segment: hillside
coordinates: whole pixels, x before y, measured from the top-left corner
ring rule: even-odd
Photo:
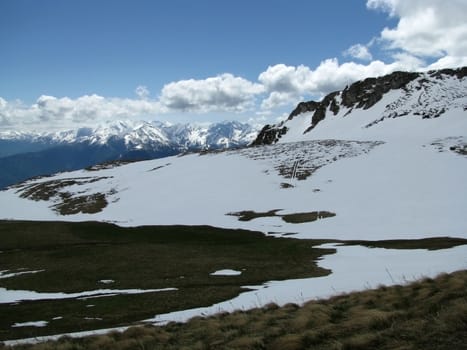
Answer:
[[[336,139],[374,139],[387,140],[391,138],[418,138],[423,134],[428,137],[456,136],[455,124],[462,128],[467,108],[467,67],[455,69],[447,69],[422,73],[396,72],[379,78],[368,78],[348,86],[344,90],[330,93],[319,102],[312,101],[299,103],[286,120],[276,125],[265,125],[252,145],[272,144],[279,142],[288,142],[331,138]],[[465,136],[464,129],[458,129],[459,136]],[[442,122],[434,121],[441,117]],[[427,130],[432,134],[426,135]],[[404,121],[400,122],[401,117]]]
[[[171,124],[156,122],[140,122],[118,121],[104,124],[94,128],[83,127],[78,129],[52,132],[34,132],[6,131],[0,132],[0,188],[19,182],[31,177],[42,175],[48,175],[59,172],[76,170],[104,162],[120,160],[139,160],[161,158],[181,153],[212,149],[237,148],[249,144],[255,137],[257,133],[252,126],[234,121],[215,123],[207,126],[184,124]]]

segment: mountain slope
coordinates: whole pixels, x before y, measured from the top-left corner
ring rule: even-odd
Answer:
[[[333,97],[340,109],[334,114],[331,109],[332,100],[326,108],[325,118],[312,125],[314,110],[296,114],[280,125],[263,129],[258,140],[275,130],[286,130],[276,144],[215,153],[195,154],[90,170],[83,170],[26,182],[0,193],[1,218],[48,220],[92,220],[111,221],[126,226],[154,224],[206,224],[222,227],[238,227],[282,234],[292,232],[300,237],[358,239],[384,239],[447,236],[467,237],[467,185],[464,180],[467,169],[466,149],[467,141],[467,81],[462,70],[411,74],[414,78],[395,89],[389,88],[371,102],[365,97],[373,83],[356,83],[364,93],[361,102],[356,101],[348,107],[344,92],[335,93]],[[385,85],[390,76],[375,79]],[[346,91],[358,89],[352,85]]]
[[[406,132],[411,134],[421,132],[424,128],[435,130],[430,124],[437,124],[431,120],[449,114],[464,114],[467,109],[467,86],[466,81],[467,67],[456,69],[448,69],[423,73],[396,72],[379,78],[370,78],[354,83],[343,90],[331,93],[319,102],[312,101],[300,103],[286,120],[276,125],[266,125],[252,144],[256,145],[327,138],[360,139],[374,138],[385,139],[392,137],[399,137],[403,131],[394,123],[394,119],[405,117],[407,123]],[[439,126],[448,128],[447,133],[451,133],[451,127],[448,123],[443,121]],[[436,135],[438,131],[434,131],[432,135]],[[439,131],[439,135],[444,133]],[[458,132],[462,133],[460,128]]]
[[[184,152],[211,149],[235,148],[246,145],[252,141],[256,135],[256,130],[248,124],[243,124],[235,121],[218,123],[207,126],[197,126],[186,124],[171,125],[155,122],[118,122],[102,125],[94,129],[88,128],[50,133],[34,133],[6,132],[0,133],[0,188],[7,186],[34,176],[51,174],[56,172],[76,170],[103,162],[107,162],[115,160],[136,160],[160,158]]]

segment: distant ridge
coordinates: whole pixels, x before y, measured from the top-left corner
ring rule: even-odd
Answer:
[[[16,131],[0,132],[0,188],[19,182],[31,177],[65,171],[75,170],[101,163],[118,160],[133,160],[154,159],[191,151],[226,149],[242,147],[252,142],[256,136],[257,130],[251,125],[234,121],[226,121],[205,126],[201,126],[189,124],[169,124],[158,122],[141,122],[117,121],[112,123],[108,123],[95,128],[81,128],[73,130],[54,132],[26,132]]]

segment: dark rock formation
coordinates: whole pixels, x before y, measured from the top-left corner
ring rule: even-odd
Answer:
[[[288,121],[300,114],[307,112],[314,112],[311,121],[311,125],[306,129],[304,133],[311,131],[316,125],[326,117],[326,112],[328,108],[336,115],[340,111],[340,106],[336,99],[341,93],[341,105],[350,108],[361,108],[366,109],[370,108],[378,102],[389,90],[402,88],[410,82],[418,77],[419,73],[396,72],[382,77],[374,78],[369,78],[355,83],[345,88],[342,92],[338,91],[328,94],[322,101],[318,102],[312,101],[299,103],[298,105],[290,115]]]
[[[417,73],[399,72],[395,72],[385,76],[376,78],[369,78],[355,83],[345,88],[342,92],[342,105],[349,108],[358,108],[369,109],[381,99],[385,93],[392,89],[399,89],[405,87],[408,83],[417,78],[421,74]]]
[[[250,146],[264,145],[268,145],[276,143],[282,135],[283,135],[287,132],[288,128],[279,123],[279,126],[266,124],[263,128],[259,133],[256,139],[252,142]]]
[[[455,76],[459,79],[461,79],[467,76],[467,67],[460,67],[462,68],[452,69],[446,69],[431,71],[427,72],[433,77],[437,77],[438,78],[442,76],[440,75],[446,75]]]

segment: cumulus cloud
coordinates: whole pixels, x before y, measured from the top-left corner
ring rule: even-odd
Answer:
[[[266,71],[261,73],[258,78],[268,92],[292,93],[294,92],[299,93],[309,88],[309,83],[312,71],[309,67],[302,65],[296,66],[288,66],[284,64],[278,64],[273,66],[269,66]]]
[[[309,67],[303,65],[295,66],[288,66],[284,64],[278,64],[273,66],[269,66],[266,71],[262,72],[258,78],[259,82],[263,85],[265,90],[269,94],[262,102],[260,107],[264,110],[268,110],[289,104],[293,101],[295,101],[305,94],[313,90],[312,71]]]
[[[163,87],[160,98],[160,103],[168,109],[174,111],[201,112],[221,111],[242,112],[254,106],[255,96],[262,93],[265,88],[261,85],[227,73],[202,80],[183,80],[167,84]]]
[[[165,85],[161,92],[159,99],[149,99],[149,90],[144,86],[138,86],[135,90],[138,99],[116,98],[109,98],[97,95],[85,95],[75,99],[67,97],[59,98],[45,95],[41,96],[32,105],[26,105],[20,101],[6,101],[0,97],[0,127],[7,128],[13,126],[18,128],[37,129],[47,128],[52,126],[58,129],[69,128],[84,124],[91,125],[110,120],[156,118],[168,113],[195,112],[242,112],[253,109],[257,101],[257,96],[264,92],[264,86],[230,74],[224,74],[202,80],[182,80]]]
[[[156,114],[164,110],[157,101],[124,99],[116,98],[107,98],[97,95],[85,95],[76,99],[72,99],[67,97],[60,98],[43,95],[38,98],[34,104],[30,105],[26,105],[18,101],[10,102],[0,98],[0,126],[6,127],[12,125],[23,127],[39,129],[54,126],[58,128],[68,127],[85,123],[90,123],[94,124],[102,121],[114,119],[125,119]]]
[[[262,101],[261,106],[264,109],[273,109],[284,105],[296,103],[304,98],[304,96],[322,96],[330,92],[342,89],[355,81],[369,77],[385,75],[397,70],[418,70],[423,65],[423,61],[414,56],[404,53],[397,53],[393,55],[394,62],[388,64],[378,60],[375,60],[367,64],[362,64],[354,62],[349,62],[339,63],[338,58],[334,58],[323,60],[314,70],[308,67],[302,65],[297,67],[280,64],[268,67],[266,71],[260,74],[258,79],[264,86],[269,95]]]
[[[284,92],[272,91],[261,103],[261,107],[262,111],[270,111],[276,108],[287,105],[298,99],[300,99],[300,95],[294,92]]]
[[[367,46],[360,44],[357,44],[353,45],[345,51],[344,50],[344,55],[361,60],[368,61],[372,60],[372,55],[369,50]]]
[[[445,56],[460,57],[467,56],[467,2],[463,0],[413,0],[409,1],[399,0],[367,0],[368,9],[377,9],[388,13],[392,16],[400,18],[395,28],[384,28],[381,34],[381,38],[387,45],[389,49],[398,49],[420,57],[440,57]]]

